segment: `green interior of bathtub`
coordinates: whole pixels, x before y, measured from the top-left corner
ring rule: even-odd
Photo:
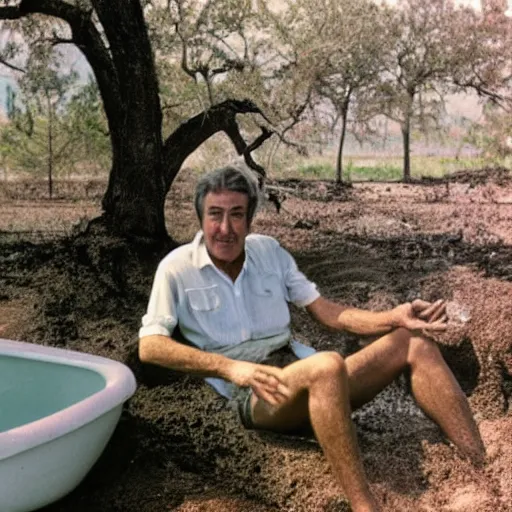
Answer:
[[[99,373],[86,369],[69,365],[10,356],[0,354],[0,433],[34,421],[50,415],[74,404],[103,389],[106,385],[106,381]]]

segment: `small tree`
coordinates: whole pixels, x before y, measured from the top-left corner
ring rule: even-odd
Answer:
[[[314,28],[319,42],[313,45],[317,53],[317,81],[316,90],[320,97],[328,100],[341,122],[341,127],[336,164],[336,180],[339,184],[342,180],[342,169],[343,151],[351,102],[356,98],[360,102],[364,102],[364,91],[377,80],[384,64],[386,45],[385,30],[381,25],[382,17],[376,4],[370,1],[356,2],[352,0],[324,0],[322,8],[316,3],[307,2],[308,10],[330,14],[324,17],[314,16],[310,18],[318,23]]]
[[[470,143],[481,150],[486,157],[491,157],[501,159],[508,157],[512,155],[512,122],[510,112],[508,112],[493,102],[488,102],[484,108],[484,120],[480,123],[474,123],[468,133],[464,140]]]
[[[382,11],[390,45],[385,71],[381,75],[380,83],[373,91],[372,100],[368,102],[368,108],[374,109],[377,104],[380,111],[400,125],[403,142],[403,178],[406,182],[411,180],[410,151],[411,132],[416,122],[422,127],[438,120],[444,105],[443,99],[448,90],[451,77],[456,63],[461,30],[468,30],[461,22],[461,9],[456,9],[451,2],[443,0],[433,0],[426,2],[419,0],[400,0],[396,6]]]
[[[87,173],[107,175],[112,163],[110,141],[107,122],[98,89],[93,77],[89,76],[88,82],[79,87],[71,96],[65,105],[65,109],[59,119],[62,128],[68,134],[70,151],[67,158],[66,167],[72,172],[80,174]]]
[[[38,64],[30,67],[30,71],[24,74],[19,82],[20,86],[20,94],[15,94],[11,89],[8,94],[8,116],[11,123],[5,127],[2,133],[2,141],[7,153],[7,158],[11,166],[21,168],[34,173],[39,173],[41,169],[45,169],[48,181],[48,193],[50,200],[53,196],[53,181],[55,173],[61,171],[66,162],[70,144],[73,140],[68,131],[62,125],[61,120],[64,110],[65,98],[77,77],[73,71],[64,74],[60,73],[56,64],[40,60]]]

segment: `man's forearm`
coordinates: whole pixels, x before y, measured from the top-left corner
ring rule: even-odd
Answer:
[[[392,313],[393,310],[378,312],[368,311],[355,308],[346,308],[338,316],[339,329],[362,335],[373,335],[384,334],[390,331],[397,326]]]
[[[335,330],[343,330],[362,335],[371,335],[384,334],[399,326],[397,325],[395,309],[382,312],[374,312],[346,306],[321,297],[320,297],[306,307],[308,311],[315,319],[328,328]]]
[[[151,335],[143,337],[139,341],[139,357],[142,362],[154,364],[178,371],[181,371],[204,377],[218,377],[229,379],[229,371],[234,361],[222,355],[207,352],[185,345],[165,336],[159,335]]]

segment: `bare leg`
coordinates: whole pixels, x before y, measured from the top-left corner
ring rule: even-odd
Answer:
[[[290,400],[282,406],[270,409],[264,402],[253,396],[253,420],[258,427],[281,432],[291,431],[310,423],[328,461],[345,492],[354,512],[374,512],[380,510],[370,490],[364,473],[351,416],[347,371],[345,363],[339,354],[332,352],[323,352],[292,364],[285,368],[287,382],[293,394]]]
[[[397,329],[344,360],[338,354],[330,352],[321,353],[285,367],[287,383],[292,391],[292,398],[279,408],[271,408],[253,395],[252,407],[254,423],[258,427],[281,432],[293,431],[310,424],[335,474],[349,499],[354,512],[375,511],[379,509],[369,489],[363,469],[352,422],[350,417],[351,409],[359,407],[371,400],[406,369],[410,368],[413,395],[426,414],[436,421],[446,435],[462,452],[476,463],[484,462],[485,450],[466,398],[435,343],[404,329]]]
[[[475,464],[481,464],[485,457],[485,449],[465,396],[435,343],[404,329],[399,329],[383,337],[359,352],[346,359],[349,378],[350,397],[353,408],[357,408],[370,400],[397,377],[406,367],[410,367],[412,392],[422,410],[439,425],[445,434],[459,449],[463,455],[468,456]]]

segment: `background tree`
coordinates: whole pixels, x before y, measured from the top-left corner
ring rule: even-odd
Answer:
[[[317,78],[316,91],[321,98],[325,98],[330,104],[341,124],[336,163],[336,182],[342,182],[342,173],[343,151],[351,102],[355,99],[360,102],[364,102],[364,91],[378,80],[385,58],[387,40],[384,29],[380,24],[383,18],[377,5],[370,1],[356,2],[349,0],[323,0],[321,9],[318,3],[304,2],[308,13],[309,23],[314,27],[315,41],[312,45],[317,68]]]
[[[28,67],[28,71],[23,74],[19,82],[20,89],[17,93],[9,89],[8,114],[11,124],[4,127],[1,137],[7,164],[11,167],[21,167],[38,175],[45,168],[48,181],[48,193],[50,200],[53,195],[53,181],[55,173],[59,173],[66,167],[69,151],[73,144],[74,138],[62,122],[65,99],[77,77],[73,71],[62,73],[57,63],[43,58],[49,54],[45,52],[37,61]]]
[[[464,12],[466,26],[472,27],[465,31],[458,44],[457,60],[452,78],[456,91],[461,93],[476,92],[484,104],[483,115],[483,123],[473,125],[468,140],[486,153],[504,157],[511,153],[512,124],[511,120],[512,104],[511,84],[512,76],[512,19],[505,15],[506,3],[500,2],[483,2],[483,13],[477,13],[469,9]]]
[[[63,114],[60,119],[62,126],[67,132],[70,139],[70,149],[67,160],[67,166],[68,176],[74,173],[82,175],[107,175],[112,163],[109,133],[100,95],[93,77],[89,76],[86,83],[78,87],[65,104]]]
[[[484,157],[494,159],[504,159],[512,154],[512,121],[510,113],[498,105],[492,102],[487,102],[484,108],[484,120],[480,123],[474,123],[471,127],[465,141],[482,151]]]
[[[317,58],[318,40],[315,23],[308,18],[312,12],[307,2],[297,2],[289,0],[276,6],[260,1],[259,6],[258,28],[260,41],[259,86],[261,101],[273,122],[278,128],[279,142],[295,148],[301,154],[307,154],[307,148],[294,136],[297,126],[305,120],[311,120],[316,100],[315,90],[318,62]]]
[[[411,132],[414,126],[422,127],[439,119],[443,106],[443,98],[447,94],[449,81],[456,61],[458,36],[462,30],[468,30],[461,23],[460,10],[454,7],[453,3],[442,0],[433,0],[429,3],[418,0],[402,0],[392,8],[381,11],[384,16],[383,25],[388,28],[386,36],[390,42],[390,50],[385,71],[381,75],[380,83],[373,93],[373,98],[366,107],[374,110],[376,103],[381,112],[400,125],[403,142],[403,180],[411,181],[410,155]]]

